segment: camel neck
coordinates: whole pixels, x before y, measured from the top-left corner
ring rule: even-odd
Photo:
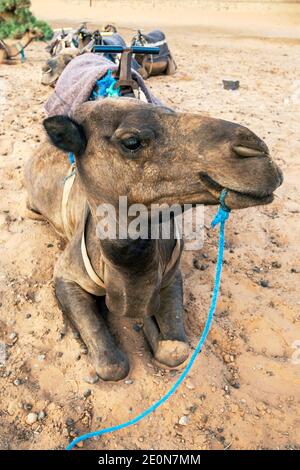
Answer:
[[[26,35],[20,40],[20,44],[21,44],[23,49],[25,48],[32,42],[33,38],[27,35]]]
[[[94,219],[90,212],[86,222],[86,240],[88,252],[90,257],[92,260],[97,273],[101,266],[101,261],[102,257],[111,262],[116,266],[121,266],[130,270],[132,266],[135,266],[135,270],[141,269],[142,271],[149,267],[157,260],[159,255],[157,251],[158,247],[157,239],[143,239],[139,238],[135,240],[130,238],[122,239],[118,238],[114,239],[112,238],[100,239],[97,230],[97,223]]]

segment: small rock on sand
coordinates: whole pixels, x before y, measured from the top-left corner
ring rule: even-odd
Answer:
[[[191,380],[191,379],[188,378],[186,381],[186,387],[190,390],[194,390],[195,388],[195,386]]]
[[[44,411],[40,411],[38,415],[38,420],[41,421],[46,417],[46,415]]]
[[[185,415],[183,416],[179,419],[179,423],[181,426],[185,426],[187,425],[189,421],[189,417]]]
[[[88,398],[91,394],[92,393],[90,389],[87,389],[83,392],[83,396],[86,398]]]
[[[99,376],[95,373],[89,373],[89,374],[83,377],[83,379],[86,383],[93,384],[97,383],[99,379]]]
[[[33,424],[37,421],[38,417],[39,416],[35,413],[29,413],[26,418],[26,422],[28,425],[32,425]]]

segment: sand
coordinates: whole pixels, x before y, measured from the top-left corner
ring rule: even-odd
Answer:
[[[299,66],[300,44],[297,38],[296,14],[291,16],[291,5],[286,6],[286,15],[277,12],[283,5],[265,6],[265,29],[261,15],[256,24],[250,21],[258,6],[241,5],[231,12],[211,8],[199,16],[211,19],[197,23],[191,14],[197,6],[196,2],[184,2],[187,6],[182,23],[170,14],[158,21],[148,3],[164,3],[139,1],[140,9],[133,20],[121,14],[130,2],[113,2],[116,6],[109,16],[106,8],[102,21],[115,20],[128,40],[138,23],[146,29],[163,25],[178,65],[178,71],[174,77],[151,78],[147,84],[173,109],[201,113],[238,122],[249,127],[267,142],[273,156],[284,171],[285,181],[272,205],[234,212],[228,222],[224,272],[215,321],[201,356],[192,370],[188,381],[168,403],[137,426],[84,444],[85,449],[300,449],[300,391],[300,324],[299,257],[300,97]],[[133,417],[167,391],[180,372],[160,368],[154,361],[142,333],[133,328],[138,321],[123,320],[112,326],[131,363],[129,382],[86,384],[83,379],[90,367],[83,345],[70,328],[64,329],[63,317],[56,303],[52,285],[53,266],[63,247],[62,243],[45,222],[34,221],[21,217],[25,194],[23,182],[23,165],[43,138],[41,124],[44,103],[51,90],[40,85],[40,69],[47,56],[42,42],[28,47],[26,63],[13,66],[0,65],[0,335],[0,358],[5,364],[0,369],[0,449],[63,449],[73,435],[116,424]],[[185,324],[191,348],[195,346],[204,324],[210,300],[217,249],[217,234],[207,230],[204,248],[199,252],[185,252],[182,262],[185,296]],[[99,21],[81,1],[71,10],[66,9],[67,2],[33,2],[35,12],[57,24],[75,24],[83,17]],[[236,93],[223,90],[221,83],[223,78],[240,79],[241,87]],[[45,412],[45,417],[30,426],[25,417],[31,412]],[[205,211],[207,228],[215,209],[211,208]],[[187,425],[179,425],[181,416],[188,416]],[[236,13],[241,19],[242,28],[236,27]],[[59,3],[66,7],[60,12],[53,7]],[[66,424],[67,419],[73,419],[72,432]],[[261,280],[268,281],[269,287],[261,287]],[[171,12],[177,3],[167,2]],[[84,398],[85,389],[91,389],[91,395]],[[226,24],[219,20],[226,13]],[[148,8],[147,21],[143,19]]]

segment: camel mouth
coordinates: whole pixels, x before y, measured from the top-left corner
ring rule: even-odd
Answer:
[[[263,191],[265,192],[255,194],[251,191],[238,191],[229,187],[226,187],[229,193],[231,193],[237,198],[242,200],[246,203],[250,205],[262,205],[271,203],[274,199],[273,191],[271,192]],[[204,185],[206,190],[212,194],[215,197],[219,198],[221,191],[226,188],[220,184],[206,173],[200,173],[200,177],[201,181]]]
[[[51,67],[47,68],[49,69],[43,70],[43,75],[51,74],[52,72],[52,68]]]
[[[54,86],[59,77],[58,76],[55,72],[54,74],[53,71],[50,67],[48,70],[44,72],[43,70],[41,80],[42,85],[53,86]]]

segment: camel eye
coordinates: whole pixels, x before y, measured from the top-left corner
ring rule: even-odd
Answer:
[[[122,146],[126,148],[125,149],[130,151],[133,152],[137,151],[142,145],[142,144],[139,138],[135,137],[131,137],[124,140],[122,140]]]

